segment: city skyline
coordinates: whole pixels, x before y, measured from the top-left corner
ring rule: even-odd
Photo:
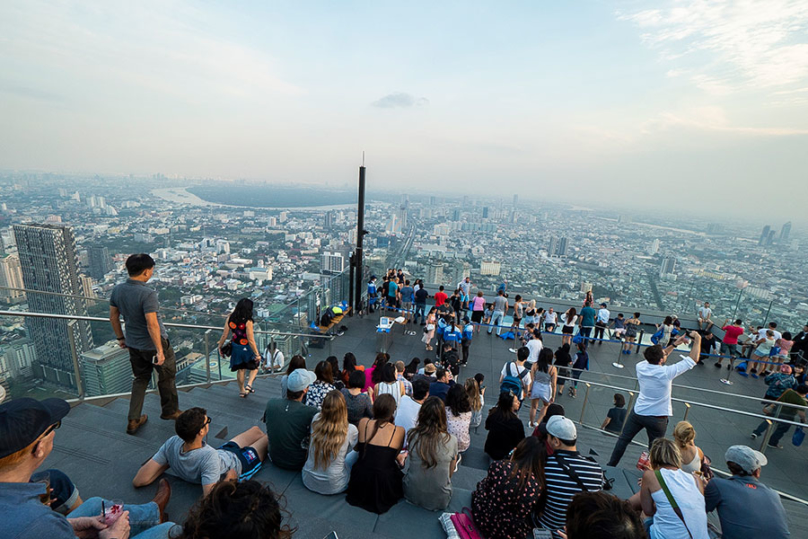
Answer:
[[[276,182],[352,184],[362,150],[380,183],[480,195],[496,186],[527,200],[534,189],[555,200],[666,209],[673,199],[687,211],[710,211],[720,218],[756,211],[758,200],[745,195],[765,184],[788,221],[801,214],[798,197],[780,196],[799,190],[807,161],[803,150],[808,132],[808,44],[800,30],[808,20],[808,9],[798,2],[660,2],[653,8],[628,0],[589,4],[584,11],[570,4],[412,4],[406,9],[386,3],[313,3],[305,7],[270,4],[117,3],[55,4],[47,2],[8,2],[0,6],[0,55],[3,126],[0,130],[0,166],[4,169],[176,175],[180,177],[261,179]]]

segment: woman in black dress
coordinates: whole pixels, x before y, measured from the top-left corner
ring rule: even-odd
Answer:
[[[388,394],[382,394],[375,401],[373,407],[373,419],[362,418],[358,423],[359,437],[356,449],[359,454],[359,459],[352,467],[350,480],[347,491],[346,501],[350,504],[378,514],[384,514],[403,497],[402,472],[397,458],[404,443],[405,433],[404,428],[395,426],[394,421],[396,406],[394,398]]]
[[[253,327],[253,301],[247,298],[242,298],[237,304],[234,310],[226,319],[222,336],[218,343],[220,354],[224,355],[222,349],[228,336],[232,333],[230,356],[230,370],[237,373],[237,381],[241,398],[246,398],[250,393],[254,393],[252,386],[256,377],[261,360],[261,356],[254,338]],[[246,371],[249,371],[249,377],[245,385]]]

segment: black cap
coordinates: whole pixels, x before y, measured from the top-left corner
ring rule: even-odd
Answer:
[[[31,444],[51,426],[62,420],[70,412],[70,406],[64,399],[52,398],[39,401],[32,398],[19,398],[0,405],[0,458],[4,458],[25,448]]]

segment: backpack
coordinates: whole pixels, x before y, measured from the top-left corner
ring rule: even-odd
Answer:
[[[523,389],[522,380],[529,372],[527,368],[524,368],[524,370],[516,376],[512,375],[511,366],[516,366],[515,362],[511,362],[508,366],[505,377],[503,379],[500,388],[500,393],[511,392],[513,395],[520,396]]]

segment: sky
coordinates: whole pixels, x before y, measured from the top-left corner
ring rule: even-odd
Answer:
[[[673,202],[688,210],[728,216],[770,214],[801,218],[808,173],[808,0],[588,0],[395,2],[389,1],[220,2],[207,0],[69,1],[7,0],[0,2],[0,169],[242,179],[339,185],[354,183],[364,150],[370,188],[419,193],[497,194],[629,207],[670,208]]]

